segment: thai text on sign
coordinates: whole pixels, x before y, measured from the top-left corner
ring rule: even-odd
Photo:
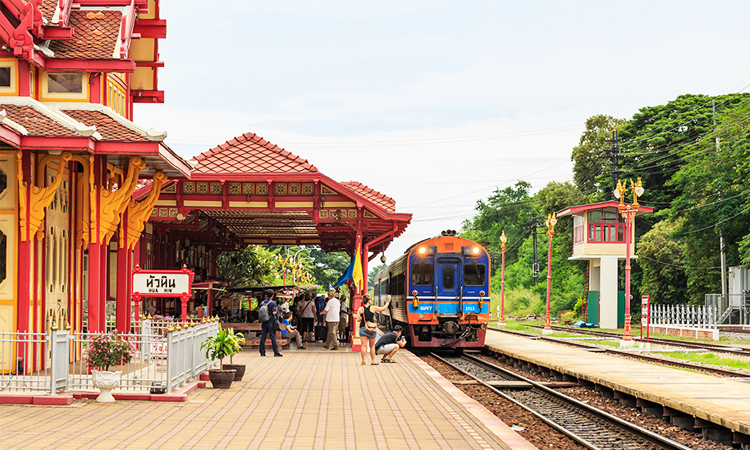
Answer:
[[[188,273],[167,273],[163,274],[155,273],[133,273],[133,292],[143,294],[190,294],[190,282]]]

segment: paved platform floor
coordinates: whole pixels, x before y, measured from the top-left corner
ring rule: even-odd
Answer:
[[[185,403],[166,403],[119,401],[113,404],[99,404],[92,400],[75,400],[71,406],[49,407],[22,405],[0,406],[0,447],[4,449],[233,449],[443,449],[535,449],[480,405],[467,397],[423,362],[406,351],[399,355],[397,364],[361,365],[359,355],[348,351],[324,351],[316,349],[287,351],[283,358],[257,356],[257,351],[246,351],[234,359],[234,363],[247,363],[245,381],[237,382],[228,390],[200,389],[190,395]]]
[[[578,348],[515,336],[505,333],[489,330],[486,336],[486,345],[495,351],[525,360],[641,398],[667,406],[746,434],[750,434],[750,383],[731,378],[721,378],[653,364],[586,351]]]

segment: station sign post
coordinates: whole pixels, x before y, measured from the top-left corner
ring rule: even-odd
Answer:
[[[647,295],[643,295],[641,301],[641,336],[640,338],[641,346],[643,346],[643,328],[646,327],[646,339],[647,347],[650,346],[649,338],[650,334],[650,297]]]
[[[137,264],[132,273],[133,298],[135,307],[135,314],[138,318],[140,301],[144,297],[179,297],[181,301],[181,315],[183,322],[187,317],[187,304],[191,294],[192,285],[195,274],[184,265],[181,270],[141,270]]]

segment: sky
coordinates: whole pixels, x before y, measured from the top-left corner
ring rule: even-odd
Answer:
[[[397,212],[413,214],[412,223],[385,253],[391,262],[413,243],[448,229],[460,230],[463,221],[472,218],[476,202],[521,180],[531,183],[535,191],[554,181],[572,180],[571,150],[578,142],[586,119],[599,113],[628,119],[642,107],[663,104],[683,94],[716,95],[750,90],[750,57],[746,21],[750,14],[750,1],[526,1],[474,1],[414,0],[347,1],[161,0],[161,16],[168,23],[167,39],[160,42],[160,88],[167,92],[165,105],[135,105],[135,122],[168,132],[167,145],[187,159],[243,133],[253,132],[311,162],[323,173],[338,181],[359,181],[395,199]]]

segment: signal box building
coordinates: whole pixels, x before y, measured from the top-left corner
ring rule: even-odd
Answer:
[[[587,297],[587,321],[603,328],[615,328],[622,327],[624,323],[625,294],[618,289],[618,260],[626,259],[626,223],[618,209],[619,202],[610,201],[601,203],[569,207],[557,213],[557,217],[572,216],[574,221],[573,253],[569,260],[588,260]],[[631,258],[635,258],[634,231],[635,217],[632,217],[633,225],[630,230]],[[640,206],[636,216],[652,212],[652,208]]]

